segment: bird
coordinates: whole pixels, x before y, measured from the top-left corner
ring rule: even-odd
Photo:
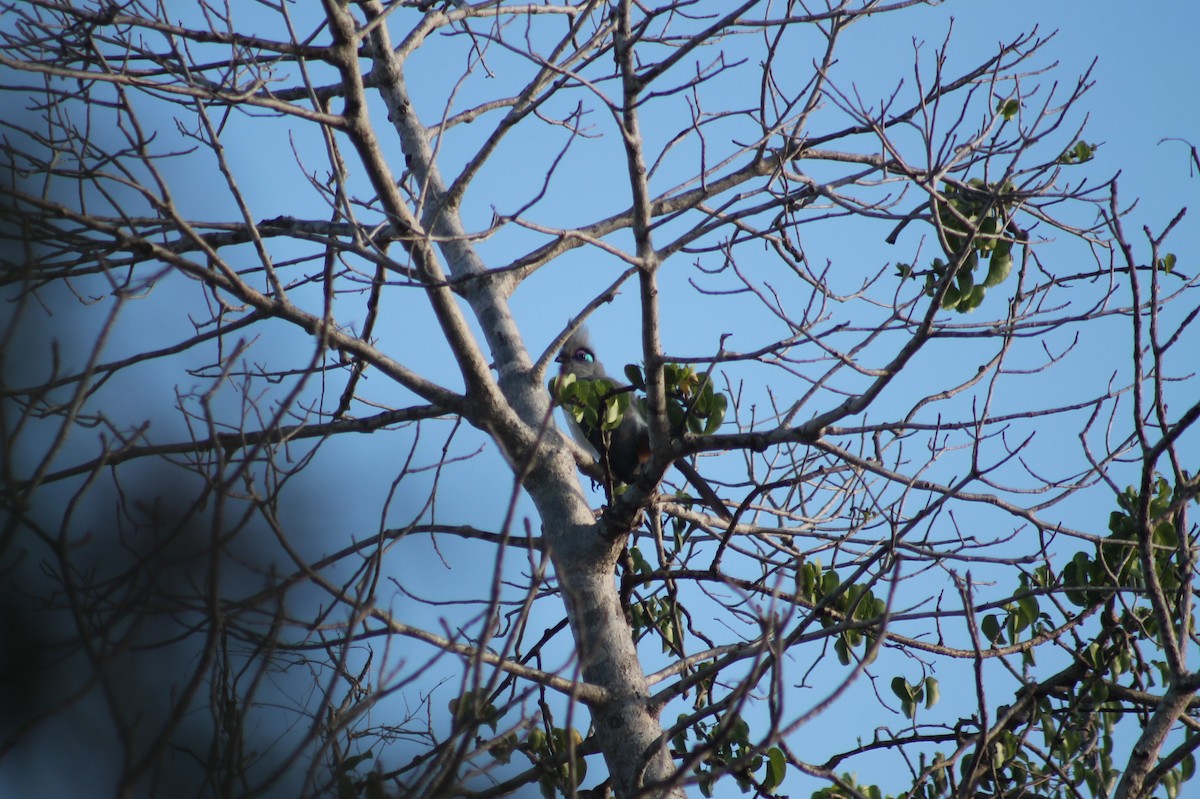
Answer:
[[[623,483],[632,484],[651,457],[648,425],[636,403],[631,400],[620,423],[613,429],[606,431],[597,426],[585,428],[571,413],[565,414],[573,437],[592,454],[611,475]],[[555,360],[560,364],[560,376],[572,375],[581,380],[604,380],[611,384],[614,393],[631,390],[628,385],[608,375],[590,343],[587,329],[582,327],[572,333],[563,344]],[[683,458],[675,460],[673,465],[679,470],[712,510],[726,520],[732,519],[732,515],[705,479]]]

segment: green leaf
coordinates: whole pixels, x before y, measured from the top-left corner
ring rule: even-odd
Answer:
[[[737,743],[745,745],[749,745],[749,725],[741,716],[737,716],[731,726],[730,733],[730,742]]]
[[[1079,551],[1063,569],[1063,580],[1067,599],[1079,607],[1088,607],[1100,601],[1102,597],[1097,593],[1080,590],[1090,586],[1094,568],[1094,564],[1091,558],[1085,553]]]
[[[960,295],[965,296],[974,288],[974,278],[972,269],[965,263],[956,276],[958,286]]]
[[[723,422],[724,409],[722,408],[720,413],[713,413],[706,418],[703,429],[699,431],[699,435],[709,436],[717,432]]]
[[[624,413],[619,398],[614,397],[605,404],[605,419],[602,427],[606,430],[613,429],[617,426],[624,417]],[[620,395],[627,400],[628,395]]]
[[[941,303],[941,307],[946,310],[956,308],[960,299],[960,293],[957,287],[953,285],[948,286]]]
[[[997,106],[997,113],[1005,118],[1005,120],[1012,120],[1016,115],[1020,108],[1020,102],[1015,98],[1008,98],[1010,99],[1000,101]]]
[[[977,285],[972,288],[970,292],[962,297],[959,302],[956,309],[960,313],[966,313],[975,310],[982,302],[986,293],[986,288],[981,285]]]
[[[501,739],[499,743],[493,746],[489,749],[489,753],[493,759],[506,764],[510,762],[512,753],[516,747],[517,739],[515,733],[510,733]]]
[[[843,636],[838,636],[834,644],[834,649],[842,666],[848,666],[851,661],[850,651]]]
[[[552,378],[551,382],[554,389],[553,393],[557,396],[561,396],[576,382],[577,378],[576,374],[569,373]]]
[[[932,677],[925,678],[925,692],[926,690],[925,706],[927,709],[932,708],[940,698],[940,688],[938,680]]]
[[[981,629],[985,636],[994,647],[998,643],[1003,643],[1002,630],[997,615],[990,614],[984,617],[981,623]]]
[[[897,676],[892,680],[891,685],[893,692],[901,701],[902,712],[905,717],[911,719],[915,717],[917,704],[922,698],[923,690],[911,684],[901,677]]]
[[[1173,548],[1177,547],[1178,543],[1178,538],[1174,524],[1168,521],[1164,521],[1154,526],[1153,534],[1153,543],[1159,546]]]
[[[1096,150],[1099,145],[1091,144],[1079,140],[1070,148],[1069,148],[1059,157],[1058,162],[1064,164],[1078,164],[1083,163],[1092,159]]]
[[[1179,796],[1180,782],[1179,776],[1176,771],[1172,770],[1162,775],[1161,783],[1166,793],[1168,799],[1175,799]]]
[[[1028,595],[1021,598],[1018,602],[1018,606],[1021,612],[1022,629],[1024,629],[1034,622],[1038,617],[1040,610],[1038,601],[1036,597],[1032,595]]]
[[[780,749],[775,746],[768,750],[767,771],[764,781],[764,788],[768,791],[772,791],[781,784],[786,774],[786,768],[787,764],[785,756]]]
[[[1013,258],[1009,252],[1001,252],[998,248],[990,257],[988,274],[982,284],[983,287],[990,288],[997,286],[1009,277],[1013,264]]]

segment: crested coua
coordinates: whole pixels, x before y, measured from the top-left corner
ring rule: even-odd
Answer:
[[[570,413],[566,414],[571,433],[602,465],[606,462],[614,477],[625,483],[632,483],[641,467],[650,457],[648,426],[634,403],[630,402],[624,417],[615,429],[604,431],[599,428],[585,429]],[[597,359],[589,343],[586,329],[579,329],[568,338],[556,359],[560,365],[560,375],[572,375],[581,380],[607,380],[616,392],[627,389],[625,385],[606,374],[603,364]]]
[[[612,430],[604,431],[597,427],[585,430],[570,412],[565,414],[573,436],[582,445],[621,482],[632,483],[651,455],[648,426],[636,403],[631,400],[620,423]],[[560,366],[560,375],[572,375],[581,380],[605,380],[612,385],[614,392],[630,389],[626,384],[608,375],[591,346],[586,329],[580,328],[567,339],[556,359]],[[732,515],[710,486],[687,461],[680,459],[674,462],[675,467],[684,475],[710,507],[725,519],[731,519]]]

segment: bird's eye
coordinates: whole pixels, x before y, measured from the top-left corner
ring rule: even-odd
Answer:
[[[580,348],[575,351],[574,358],[575,360],[583,362],[592,362],[594,358],[593,354],[588,350],[584,348]]]

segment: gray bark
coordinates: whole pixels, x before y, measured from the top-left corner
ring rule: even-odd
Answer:
[[[620,605],[613,569],[625,538],[602,535],[583,494],[570,449],[556,431],[537,435],[551,408],[540,374],[534,370],[509,309],[503,283],[482,276],[463,292],[485,335],[499,378],[495,379],[473,341],[431,253],[421,256],[432,235],[454,278],[485,275],[486,269],[466,237],[457,209],[438,171],[426,128],[416,116],[404,85],[403,64],[388,38],[386,24],[375,25],[369,38],[374,77],[404,151],[407,164],[425,189],[420,217],[415,219],[399,195],[365,117],[365,103],[357,109],[362,122],[351,133],[389,212],[406,227],[426,233],[426,241],[410,245],[415,260],[431,282],[430,297],[468,385],[472,406],[463,416],[493,436],[519,473],[537,508],[563,594],[584,680],[600,690],[601,700],[590,703],[594,726],[616,797],[638,796],[643,786],[670,783],[674,775],[657,708],[653,707],[629,626]],[[326,7],[348,42],[354,37],[354,23],[347,10],[329,2]],[[353,47],[347,47],[342,75],[349,83],[358,82]],[[384,13],[380,3],[365,4],[369,19]],[[348,117],[357,98],[352,90],[347,96]],[[661,794],[682,797],[681,788]]]

